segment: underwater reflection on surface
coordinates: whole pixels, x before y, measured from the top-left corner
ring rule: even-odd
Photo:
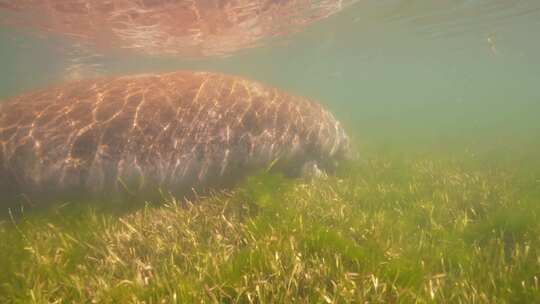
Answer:
[[[244,0],[207,1],[131,0],[83,0],[66,2],[61,0],[24,0],[22,1],[0,1],[0,7],[13,12],[12,16],[6,16],[4,22],[16,26],[28,26],[55,33],[104,49],[120,48],[136,50],[146,54],[163,55],[175,55],[193,57],[221,56],[228,55],[240,49],[257,46],[263,39],[296,31],[308,23],[325,18],[339,11],[356,0],[321,0],[317,1],[301,0],[268,0],[264,1]]]

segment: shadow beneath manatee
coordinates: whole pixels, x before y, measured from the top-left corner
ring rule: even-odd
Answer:
[[[155,208],[171,202],[181,205],[199,201],[210,196],[215,196],[233,190],[252,176],[259,173],[255,171],[251,174],[240,177],[226,177],[213,180],[211,186],[179,187],[171,190],[159,187],[159,185],[146,185],[144,190],[132,190],[129,183],[118,181],[115,190],[105,191],[101,193],[95,193],[82,189],[75,189],[56,191],[23,192],[12,186],[0,188],[0,222],[17,222],[22,219],[35,216],[40,217],[54,216],[65,213],[69,214],[81,212],[90,209],[94,212],[116,216],[121,216],[138,211],[146,207]],[[280,171],[269,168],[261,171],[270,175]],[[298,174],[285,174],[290,178],[295,178]]]
[[[126,189],[118,192],[107,192],[98,194],[85,191],[80,191],[72,190],[67,192],[57,193],[52,192],[42,193],[13,193],[6,195],[5,191],[0,199],[0,222],[4,222],[8,221],[17,222],[22,219],[35,216],[42,217],[54,216],[65,213],[69,214],[82,212],[90,210],[100,214],[106,214],[120,217],[124,215],[136,212],[146,207],[157,207],[170,202],[174,202],[181,205],[188,202],[197,201],[209,195],[214,195],[218,192],[212,188],[196,189],[189,189],[177,190],[173,192],[158,188],[151,191],[147,190],[143,192],[133,192]],[[233,187],[231,186],[219,191],[224,191]]]
[[[209,178],[205,184],[200,184],[193,187],[187,186],[179,186],[172,189],[165,188],[146,180],[142,191],[139,182],[118,180],[109,190],[97,193],[86,190],[82,187],[75,189],[57,191],[23,192],[12,183],[5,181],[0,184],[0,222],[18,222],[21,218],[55,216],[66,213],[68,214],[91,210],[98,213],[116,216],[121,216],[135,212],[147,207],[154,208],[172,202],[181,205],[199,201],[210,196],[214,196],[231,191],[245,184],[252,176],[271,175],[278,174],[291,181],[298,178],[304,178],[311,179],[318,176],[306,176],[306,165],[316,164],[315,169],[321,168],[324,173],[336,174],[336,163],[325,163],[318,160],[294,159],[286,161],[277,159],[263,168],[254,168],[238,167],[233,171],[225,176],[214,176]],[[195,180],[191,182],[187,185],[197,184]]]

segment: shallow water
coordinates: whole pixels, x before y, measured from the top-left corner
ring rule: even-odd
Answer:
[[[194,192],[194,204],[163,196],[165,203],[154,207],[129,199],[125,203],[75,196],[46,210],[26,208],[40,203],[27,199],[16,212],[0,213],[0,302],[225,302],[388,303],[399,302],[528,303],[539,302],[540,194],[540,89],[540,0],[351,0],[340,12],[294,29],[294,33],[259,41],[261,46],[234,51],[228,56],[194,57],[147,55],[122,49],[105,49],[26,26],[7,26],[13,13],[2,8],[11,1],[0,0],[0,100],[39,88],[83,78],[151,72],[190,70],[220,71],[247,77],[320,102],[342,121],[360,155],[360,160],[346,163],[325,178],[309,180],[285,178],[263,172],[241,181],[235,189],[204,197]],[[24,4],[41,2],[33,0],[20,0]],[[314,5],[333,1],[311,1]]]

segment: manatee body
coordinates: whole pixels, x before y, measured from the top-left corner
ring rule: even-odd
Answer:
[[[116,192],[124,188],[136,191],[153,188],[167,189],[172,192],[201,187],[215,187],[228,185],[255,170],[271,166],[287,172],[298,172],[304,164],[313,163],[325,167],[347,154],[350,142],[339,122],[318,104],[243,78],[216,73],[200,72],[176,72],[165,74],[148,74],[80,81],[15,97],[0,104],[0,189],[5,192],[34,193],[82,190],[94,193]]]

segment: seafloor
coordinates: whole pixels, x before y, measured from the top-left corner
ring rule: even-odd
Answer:
[[[84,201],[60,202],[46,211],[25,210],[21,218],[4,218],[0,230],[0,302],[29,303],[89,303],[345,303],[531,303],[539,301],[540,249],[540,165],[536,153],[540,146],[521,142],[497,144],[479,140],[473,146],[454,142],[422,145],[371,141],[363,145],[362,158],[356,162],[343,164],[335,175],[311,181],[289,179],[263,172],[246,180],[235,189],[190,201],[165,199],[160,205]]]

